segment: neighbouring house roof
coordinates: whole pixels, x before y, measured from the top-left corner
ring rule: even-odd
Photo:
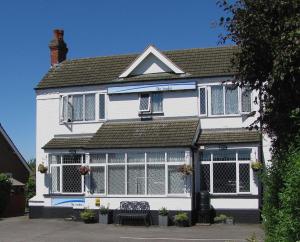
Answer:
[[[241,128],[239,129],[234,129],[230,128],[232,129],[207,129],[201,130],[200,134],[198,138],[197,143],[198,145],[211,144],[215,144],[234,143],[247,143],[258,142],[261,140],[260,136],[260,132],[255,130],[255,131]]]
[[[1,134],[13,150],[19,159],[20,161],[23,165],[29,172],[31,175],[32,171],[28,164],[24,158],[15,145],[8,135],[0,123],[0,136]]]
[[[135,76],[130,76],[123,78],[118,77],[140,56],[137,54],[121,55],[100,57],[68,60],[64,61],[58,65],[50,69],[37,86],[36,89],[41,89],[63,87],[117,83],[142,81],[161,80],[196,78],[203,77],[232,75],[234,71],[231,64],[231,60],[234,54],[237,50],[237,47],[219,47],[215,48],[201,48],[180,50],[166,51],[160,52],[164,55],[177,66],[185,72],[185,74],[164,73],[156,74],[150,74]]]
[[[13,178],[9,178],[10,182],[11,180],[12,186],[25,186],[25,184]]]
[[[194,145],[198,136],[199,130],[199,118],[187,118],[189,119],[167,120],[141,121],[112,122],[114,121],[104,123],[90,140],[79,138],[67,139],[55,138],[48,142],[43,148],[46,149],[81,148],[92,149],[103,149],[126,148],[147,148],[170,147],[190,147]]]

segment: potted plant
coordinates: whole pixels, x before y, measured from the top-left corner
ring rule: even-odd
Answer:
[[[90,170],[88,166],[81,166],[79,169],[80,174],[84,176],[84,175],[88,174],[88,173]]]
[[[226,224],[233,225],[234,223],[234,218],[230,216],[228,216],[225,221],[226,221]]]
[[[100,206],[99,213],[99,223],[104,224],[108,224],[108,220],[109,206],[105,207],[106,206]]]
[[[90,209],[85,209],[84,211],[80,213],[80,217],[84,222],[85,223],[95,223],[96,219],[96,215],[94,211]]]
[[[168,219],[169,221],[168,214],[169,212],[168,211],[165,207],[161,207],[163,208],[159,209],[159,226],[168,226]]]
[[[175,225],[179,226],[180,227],[188,227],[189,225],[189,218],[186,212],[181,212],[177,213],[174,217],[174,221]]]
[[[214,217],[214,222],[217,223],[225,223],[227,218],[227,216],[223,214],[219,214],[221,215]]]
[[[263,164],[261,162],[257,161],[251,163],[251,167],[254,172],[258,172],[259,171],[263,168]]]
[[[191,175],[193,173],[193,169],[191,165],[184,164],[184,165],[179,166],[178,171],[182,173],[182,174],[188,176],[186,175]]]
[[[42,163],[38,165],[38,171],[43,174],[47,173],[48,167],[45,166],[43,162]]]

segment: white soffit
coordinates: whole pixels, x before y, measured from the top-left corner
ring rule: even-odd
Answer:
[[[143,63],[147,58],[148,57],[152,55],[156,57],[159,61],[163,63],[165,66],[176,74],[182,74],[185,72],[182,70],[176,65],[168,58],[153,46],[151,45],[131,64],[119,77],[119,78],[123,78],[127,77],[132,73],[133,73],[135,69]]]

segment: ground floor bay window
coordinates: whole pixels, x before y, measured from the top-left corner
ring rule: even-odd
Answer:
[[[50,155],[49,157],[51,184],[51,193],[83,193],[86,185],[86,191],[92,195],[123,196],[148,196],[183,195],[189,192],[190,177],[186,176],[181,173],[179,168],[184,164],[190,164],[190,158],[189,151],[181,150],[171,151],[139,151],[117,152],[97,152],[84,155]],[[80,176],[79,169],[81,165],[88,166],[90,170],[89,174],[85,176]]]
[[[251,153],[252,149],[230,149],[226,150],[207,150],[201,153],[201,190],[206,190],[213,194],[232,194],[247,193],[251,193],[250,178],[250,171]]]

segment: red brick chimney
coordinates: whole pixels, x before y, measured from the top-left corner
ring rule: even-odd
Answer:
[[[66,57],[68,50],[66,43],[65,43],[63,38],[64,34],[64,30],[56,29],[52,32],[54,32],[54,36],[53,40],[51,40],[49,44],[51,60],[51,66],[58,64],[63,61],[66,60]]]

